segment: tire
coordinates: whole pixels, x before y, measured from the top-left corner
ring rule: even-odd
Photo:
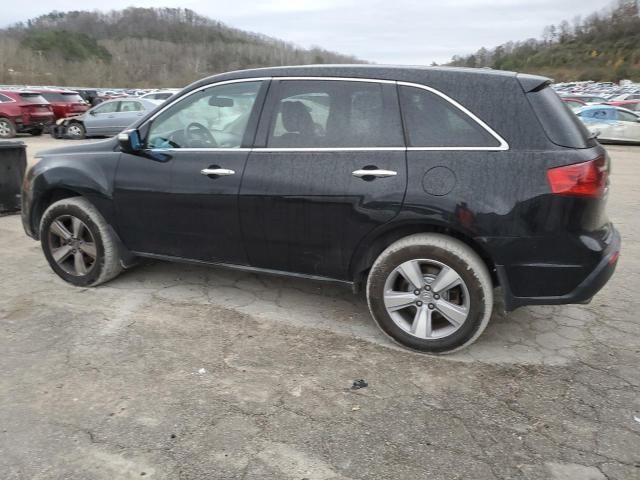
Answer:
[[[41,245],[45,256],[54,272],[65,281],[74,285],[86,287],[99,285],[116,277],[122,270],[121,257],[115,235],[98,210],[87,200],[81,197],[72,197],[55,202],[46,209],[41,220],[39,229]],[[83,262],[84,268],[78,268],[79,262]],[[53,255],[57,255],[61,258],[57,261]],[[76,229],[79,221],[83,226]],[[68,233],[72,238],[66,237]]]
[[[74,139],[80,140],[85,138],[86,134],[86,130],[83,124],[79,122],[71,122],[66,129],[66,134],[69,138]]]
[[[490,320],[493,304],[493,287],[489,271],[483,261],[469,246],[458,240],[442,234],[414,234],[396,241],[380,254],[374,263],[368,277],[366,291],[369,308],[374,320],[384,333],[403,346],[420,352],[433,353],[450,353],[470,345],[481,335]],[[420,290],[415,286],[420,282]]]
[[[12,138],[16,136],[16,129],[15,125],[11,119],[3,117],[0,117],[0,138],[3,139]]]

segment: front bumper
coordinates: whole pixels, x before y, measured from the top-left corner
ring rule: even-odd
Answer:
[[[522,306],[531,305],[583,304],[589,302],[604,286],[612,276],[616,268],[621,246],[621,238],[619,232],[612,226],[611,238],[596,267],[569,293],[557,296],[548,296],[526,297],[514,295],[509,285],[508,277],[504,266],[496,265],[496,271],[504,294],[505,310],[510,311]]]

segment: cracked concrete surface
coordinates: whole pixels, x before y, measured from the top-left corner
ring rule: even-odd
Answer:
[[[623,252],[616,275],[590,305],[524,308],[506,315],[497,310],[485,334],[469,350],[447,357],[423,356],[402,350],[379,333],[368,314],[365,302],[342,287],[201,267],[149,262],[96,289],[77,289],[65,284],[51,273],[37,243],[25,238],[17,216],[0,217],[0,329],[0,470],[2,479],[330,479],[413,479],[640,480],[640,411],[640,297],[640,147],[610,147],[614,171],[609,213],[623,234]],[[352,380],[365,377],[370,387],[350,391]]]

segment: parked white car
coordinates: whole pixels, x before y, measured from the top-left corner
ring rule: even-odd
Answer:
[[[586,106],[576,112],[576,114],[593,134],[597,134],[597,139],[604,142],[627,143],[640,143],[640,115],[632,111],[619,107],[607,105],[599,105],[595,106]]]
[[[179,89],[163,89],[165,90],[160,90],[147,93],[141,96],[140,98],[148,100],[155,101],[164,102],[176,93],[180,91]]]

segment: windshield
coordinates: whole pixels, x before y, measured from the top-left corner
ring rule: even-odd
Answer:
[[[61,103],[59,102],[68,103],[84,103],[84,101],[80,95],[76,93],[47,92],[46,92],[41,95],[50,102],[54,102]]]

